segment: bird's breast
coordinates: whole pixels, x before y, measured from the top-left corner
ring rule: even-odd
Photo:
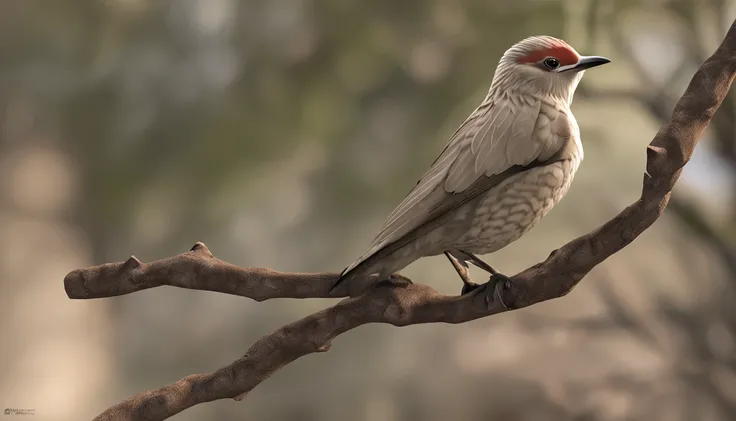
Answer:
[[[453,247],[474,253],[483,254],[495,251],[516,240],[529,230],[557,204],[568,191],[580,161],[579,155],[568,159],[528,170],[510,177],[502,183],[492,188],[477,199],[466,204],[462,210],[456,214],[454,220],[447,226],[455,226],[460,235],[455,238]],[[462,225],[466,229],[458,229]]]

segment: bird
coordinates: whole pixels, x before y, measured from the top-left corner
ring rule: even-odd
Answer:
[[[387,282],[411,281],[395,274],[420,258],[445,254],[463,280],[462,296],[482,286],[472,283],[467,275],[468,263],[483,269],[491,275],[486,285],[486,302],[493,302],[497,296],[505,307],[499,287],[509,287],[510,279],[476,256],[499,251],[525,234],[564,197],[584,156],[579,127],[570,109],[574,93],[586,69],[609,63],[610,59],[600,56],[582,56],[564,40],[540,34],[523,39],[507,49],[500,59],[487,94],[481,103],[457,129],[438,156],[400,204],[390,214],[365,253],[344,269],[331,290],[344,283],[368,280],[369,286]]]

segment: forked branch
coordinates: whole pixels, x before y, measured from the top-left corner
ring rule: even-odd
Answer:
[[[480,288],[464,296],[446,296],[427,286],[417,283],[402,287],[388,285],[364,291],[348,291],[344,285],[329,293],[338,274],[326,273],[284,273],[267,269],[241,268],[216,259],[202,243],[197,243],[190,252],[146,264],[132,258],[125,262],[108,264],[76,270],[65,276],[65,288],[70,298],[86,299],[115,296],[164,285],[219,292],[249,297],[259,301],[274,298],[350,297],[331,307],[283,327],[257,341],[241,359],[213,373],[191,375],[160,389],[141,393],[104,411],[96,420],[163,420],[193,405],[218,399],[242,397],[277,370],[303,355],[328,350],[332,339],[342,333],[367,323],[385,323],[401,326],[423,323],[461,323],[505,311],[498,303],[488,307]],[[552,253],[548,259],[512,277],[513,285],[503,292],[503,301],[510,307],[516,309],[565,295],[594,267],[630,243],[653,223],[662,213],[683,167],[689,160],[699,139],[728,92],[736,71],[736,21],[718,49],[698,70],[674,110],[671,120],[662,127],[647,148],[647,164],[641,198],[598,229],[574,240]]]

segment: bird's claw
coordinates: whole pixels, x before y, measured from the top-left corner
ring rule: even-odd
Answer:
[[[479,287],[483,285],[482,284],[478,284],[468,281],[463,283],[463,286],[461,291],[461,295],[464,295],[469,293],[475,290]]]
[[[480,287],[485,287],[484,296],[486,305],[490,307],[497,299],[505,311],[510,309],[505,303],[503,299],[503,291],[511,288],[512,282],[508,276],[498,273],[496,273],[490,277],[489,281],[485,284],[465,283],[460,294],[464,295],[473,291]]]
[[[492,305],[497,298],[504,310],[509,310],[509,308],[506,304],[503,299],[503,291],[511,288],[512,282],[510,278],[505,275],[499,273],[493,274],[486,285],[486,305]],[[493,292],[489,295],[489,285],[493,283]]]

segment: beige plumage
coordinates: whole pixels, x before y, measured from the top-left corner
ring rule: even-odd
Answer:
[[[390,275],[421,257],[448,253],[461,260],[483,265],[474,255],[493,252],[513,242],[526,232],[564,196],[583,157],[578,126],[569,108],[574,91],[582,76],[583,69],[609,61],[601,57],[581,57],[563,41],[552,37],[543,36],[528,38],[516,44],[505,53],[499,64],[487,96],[481,104],[456,131],[438,157],[408,195],[390,215],[366,252],[343,271],[339,282],[353,280],[377,273],[376,281],[389,279]]]

